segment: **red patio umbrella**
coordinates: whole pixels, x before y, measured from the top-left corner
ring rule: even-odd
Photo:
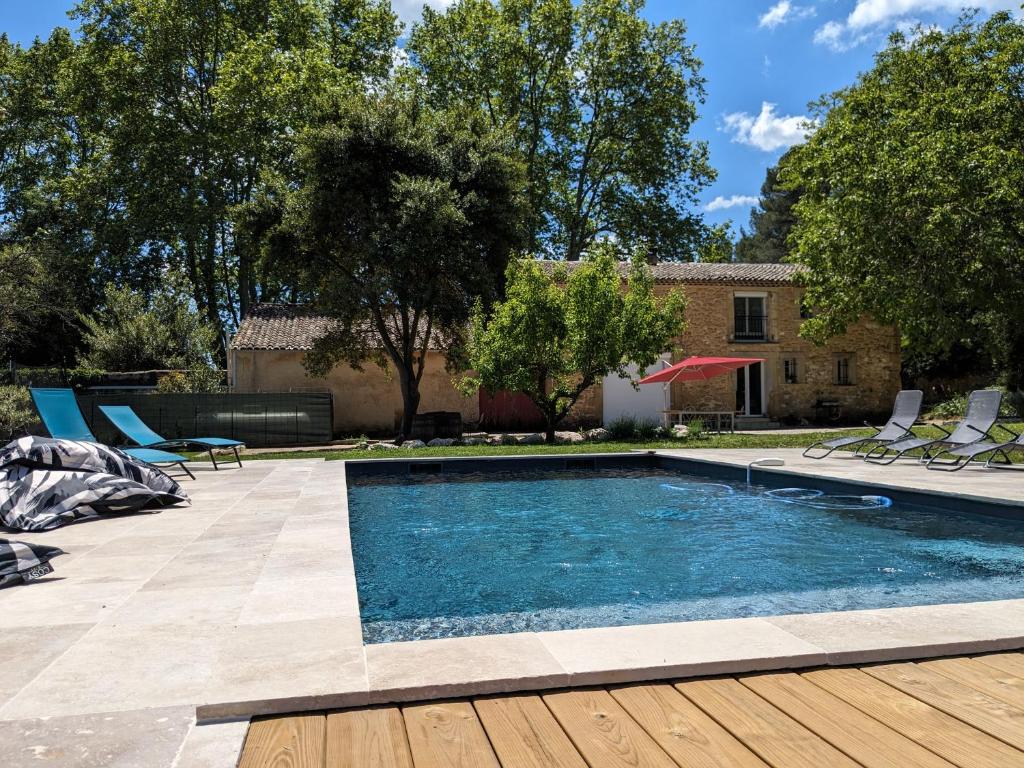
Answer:
[[[765,359],[747,358],[709,357],[692,356],[686,359],[640,380],[638,384],[670,383],[676,381],[707,380],[756,363],[762,363]]]

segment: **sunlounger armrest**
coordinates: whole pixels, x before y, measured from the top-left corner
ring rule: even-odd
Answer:
[[[967,428],[979,434],[983,437],[987,437],[989,433],[988,431],[984,431],[970,424],[966,424]]]
[[[1012,436],[1014,440],[1018,439],[1020,438],[1020,434],[1009,428],[1004,425],[996,423],[995,427],[1001,429]]]

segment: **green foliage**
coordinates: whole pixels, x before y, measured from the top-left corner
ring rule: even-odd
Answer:
[[[82,361],[87,365],[109,371],[130,371],[209,367],[217,333],[190,308],[188,300],[174,293],[159,294],[149,303],[140,293],[108,284],[106,291],[106,307],[97,316],[82,316],[81,321],[86,330],[84,337],[87,349]]]
[[[695,440],[699,439],[703,436],[705,429],[703,420],[699,418],[691,419],[687,424],[687,439],[691,439]]]
[[[941,352],[963,343],[986,350],[1015,387],[1024,380],[1024,306],[1020,288],[1024,280],[1024,24],[1005,13],[997,13],[982,24],[966,18],[946,32],[921,29],[911,37],[896,33],[856,84],[821,100],[817,109],[821,125],[806,144],[794,148],[781,167],[780,177],[786,188],[804,190],[793,209],[798,219],[790,237],[795,259],[808,268],[807,300],[816,313],[804,326],[803,333],[818,342],[841,332],[865,313],[900,327],[910,348],[923,352]]]
[[[550,275],[533,259],[520,259],[510,263],[506,277],[506,296],[488,316],[480,304],[475,311],[467,361],[474,373],[463,378],[460,386],[467,395],[481,387],[490,392],[505,390],[526,394],[545,417],[547,442],[553,442],[556,427],[586,390],[612,372],[625,377],[627,365],[634,362],[642,368],[653,364],[684,328],[685,299],[680,292],[673,292],[660,301],[654,297],[652,274],[641,253],[634,256],[629,272],[628,289],[624,294],[614,249],[608,244],[597,247],[596,253],[569,271],[562,267]]]
[[[697,255],[700,262],[717,263],[727,263],[733,261],[734,255],[734,247],[731,221],[709,228],[707,235],[698,247]]]
[[[796,221],[793,207],[801,195],[799,189],[791,190],[781,184],[778,177],[779,166],[786,162],[785,154],[779,164],[768,168],[760,192],[759,207],[751,210],[749,223],[750,231],[741,228],[741,236],[736,245],[736,261],[751,263],[776,263],[784,261],[789,254],[788,237]]]
[[[704,230],[699,214],[692,213],[698,192],[714,179],[705,143],[687,138],[704,96],[704,82],[693,46],[687,43],[685,24],[678,19],[655,24],[641,17],[641,0],[459,0],[442,13],[425,7],[422,22],[414,27],[408,47],[416,70],[411,75],[424,78],[435,103],[447,106],[459,103],[479,104],[493,124],[511,132],[525,163],[531,212],[528,244],[531,251],[577,260],[601,236],[613,234],[620,243],[643,242],[655,258],[691,260]]]
[[[27,388],[22,386],[0,385],[0,440],[3,444],[25,433],[29,426],[37,421],[36,413]]]
[[[380,94],[355,97],[340,103],[328,121],[305,136],[300,157],[304,184],[291,198],[278,233],[297,244],[290,259],[302,287],[323,314],[338,321],[306,357],[306,366],[315,375],[323,375],[341,361],[358,369],[365,363],[394,364],[403,396],[402,434],[407,436],[419,403],[419,386],[430,346],[441,347],[453,363],[475,300],[494,297],[510,253],[521,244],[522,170],[502,133],[494,132],[480,113],[463,109],[436,110],[423,105],[415,92],[393,89]]]
[[[70,320],[73,316],[72,303],[66,292],[67,286],[62,282],[60,271],[52,272],[52,256],[47,249],[20,245],[0,245],[0,345],[0,360],[26,349],[34,337],[36,328],[51,321]]]
[[[226,391],[223,374],[219,369],[208,367],[195,367],[186,371],[173,371],[160,377],[157,383],[157,393],[217,393]]]
[[[149,293],[159,288],[166,268],[185,273],[192,302],[216,330],[235,324],[251,303],[292,295],[295,286],[263,260],[253,240],[236,234],[235,218],[268,187],[296,183],[295,142],[329,96],[372,87],[388,76],[399,26],[387,0],[80,0],[73,13],[78,30],[57,29],[48,40],[23,48],[0,37],[0,117],[0,138],[0,241],[43,243],[59,254],[63,284],[69,286],[78,311],[88,311],[101,300],[107,282]],[[37,338],[42,345],[68,336],[41,326]]]
[[[926,414],[926,418],[933,419],[962,419],[966,412],[968,399],[968,393],[961,393],[952,396],[931,407]],[[1024,399],[1019,391],[1004,391],[999,414],[1001,419],[1024,417]]]

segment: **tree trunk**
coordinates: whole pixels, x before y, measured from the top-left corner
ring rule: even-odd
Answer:
[[[403,410],[399,438],[404,441],[410,437],[413,419],[417,413],[420,400],[419,383],[414,373],[403,366],[399,368],[400,387],[403,401]]]
[[[549,419],[546,426],[545,437],[545,442],[548,444],[555,444],[555,438],[556,424]]]

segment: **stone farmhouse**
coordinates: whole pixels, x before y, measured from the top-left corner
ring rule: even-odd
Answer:
[[[659,295],[680,287],[687,297],[687,328],[665,359],[665,365],[691,355],[743,357],[764,359],[733,374],[706,381],[640,387],[639,391],[617,377],[610,377],[580,400],[569,421],[578,426],[596,426],[624,415],[660,419],[664,411],[735,413],[737,427],[769,426],[778,423],[853,421],[887,414],[900,384],[900,347],[897,329],[864,319],[821,347],[800,338],[802,289],[796,280],[797,266],[781,264],[664,263],[652,266]],[[264,304],[254,307],[238,328],[229,351],[229,378],[234,392],[330,391],[333,395],[335,434],[394,433],[403,405],[395,375],[370,365],[362,373],[340,365],[323,380],[308,377],[301,358],[330,322],[299,305]],[[459,411],[465,424],[495,430],[533,428],[530,403],[512,392],[464,398],[455,388],[440,352],[430,351],[422,383],[421,411]]]

